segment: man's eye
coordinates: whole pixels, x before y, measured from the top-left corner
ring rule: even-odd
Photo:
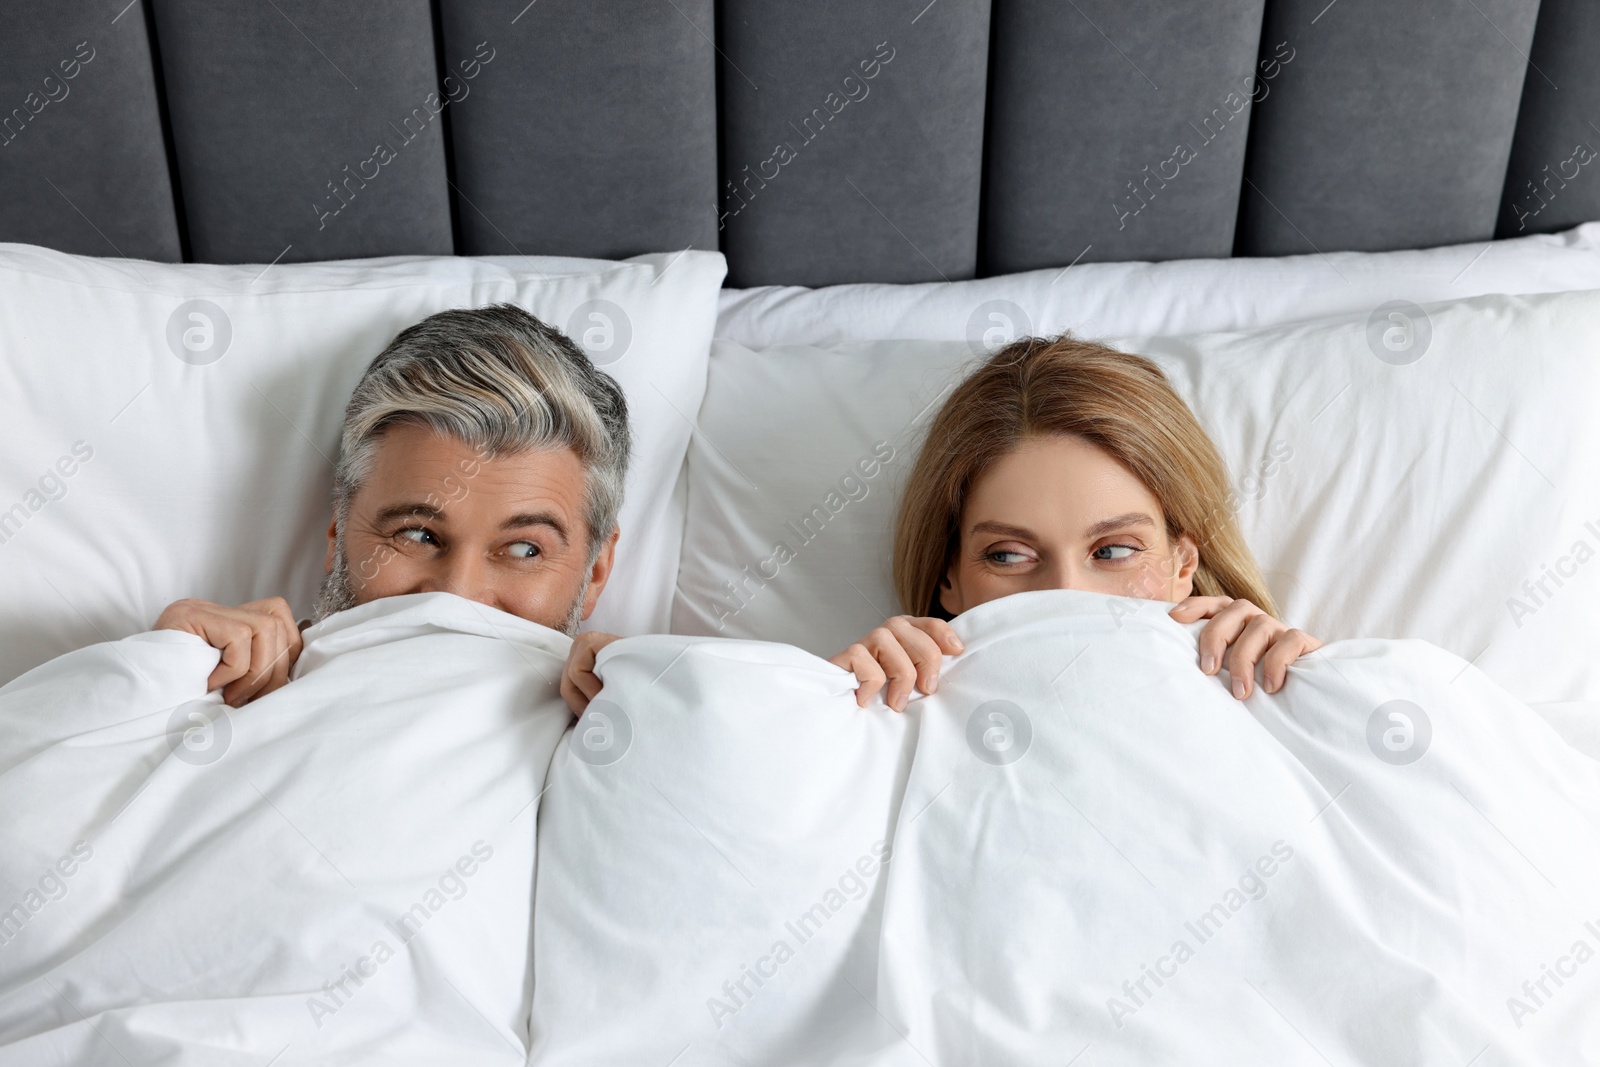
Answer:
[[[396,536],[408,539],[418,544],[427,544],[433,541],[433,536],[426,528],[418,527],[408,527],[397,531]]]
[[[510,546],[511,553],[515,558],[530,559],[540,554],[540,550],[537,544],[529,541],[519,541]]]
[[[1109,561],[1115,561],[1129,558],[1140,550],[1137,546],[1122,544],[1111,544],[1101,546],[1094,550],[1097,559]],[[1125,555],[1104,556],[1099,554],[1118,549],[1127,550]]]

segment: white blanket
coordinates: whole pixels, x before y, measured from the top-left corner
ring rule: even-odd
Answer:
[[[599,659],[606,690],[555,757],[540,822],[532,1032],[534,1063],[743,1064],[1540,1064],[1600,1061],[1600,767],[1470,665],[1421,641],[1341,641],[1296,664],[1282,693],[1238,702],[1196,667],[1198,623],[1182,627],[1164,615],[1170,604],[1050,591],[996,600],[956,621],[966,646],[934,696],[915,700],[905,714],[854,707],[850,675],[789,646],[676,637],[639,637],[609,646]]]
[[[227,714],[200,690],[217,654],[187,634],[147,634],[59,658],[0,691],[0,1065],[73,1064],[674,1064],[1323,1064],[1548,1064],[1600,1059],[1600,768],[1468,664],[1418,641],[1341,641],[1297,665],[1283,693],[1239,703],[1195,667],[1197,624],[1178,626],[1159,603],[1057,591],[1006,598],[958,619],[968,650],[906,714],[853,706],[853,677],[792,646],[676,637],[630,638],[602,652],[605,691],[574,729],[553,690],[566,638],[448,594],[391,598],[337,616],[314,630],[289,687]]]
[[[189,1064],[519,1064],[525,1061],[536,806],[552,752],[572,719],[554,689],[570,641],[554,631],[451,595],[425,594],[375,601],[312,628],[289,686],[233,712],[203,690],[218,655],[197,637],[170,631],[145,634],[63,655],[0,691],[0,1065]]]

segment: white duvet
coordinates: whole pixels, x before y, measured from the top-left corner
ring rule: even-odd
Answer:
[[[1164,615],[1170,604],[1050,591],[993,601],[956,620],[968,651],[950,664],[936,695],[914,701],[905,714],[854,707],[848,674],[788,646],[675,637],[630,638],[601,653],[602,701],[577,726],[626,749],[609,763],[558,750],[542,815],[534,942],[533,1059],[545,1063],[729,1064],[1543,1064],[1600,1062],[1600,767],[1470,665],[1421,641],[1340,641],[1297,665],[1282,693],[1238,702],[1196,667],[1198,623],[1183,627]]]
[[[241,709],[227,712],[203,687],[218,655],[195,636],[165,630],[87,648],[47,663],[0,690],[0,1059],[18,1067],[53,1065],[519,1064],[525,1060],[536,807],[552,751],[572,719],[553,688],[570,641],[553,631],[455,596],[423,594],[378,601],[336,616],[311,631],[290,685]]]
[[[393,598],[338,615],[313,631],[290,686],[224,718],[199,691],[217,655],[186,634],[148,634],[61,657],[0,690],[0,916],[0,1064],[763,1064],[1559,1064],[1600,1060],[1600,767],[1471,666],[1420,641],[1342,641],[1297,664],[1283,693],[1238,703],[1194,665],[1197,625],[1174,624],[1161,603],[1052,591],[994,601],[956,621],[969,650],[904,714],[854,707],[851,675],[791,646],[666,636],[626,639],[601,653],[605,691],[574,728],[554,693],[565,637],[445,593]]]

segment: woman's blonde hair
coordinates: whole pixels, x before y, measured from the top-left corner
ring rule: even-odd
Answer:
[[[1143,357],[1064,335],[1057,338],[1029,338],[1007,345],[958,385],[934,418],[900,500],[894,542],[894,582],[903,610],[912,614],[949,616],[938,603],[938,589],[958,548],[963,507],[974,483],[996,462],[1029,437],[1071,435],[1097,445],[1126,466],[1160,502],[1171,541],[1187,533],[1199,547],[1199,565],[1193,576],[1194,594],[1247,599],[1272,615],[1277,608],[1234,517],[1225,467],[1212,441],[1156,364]]]

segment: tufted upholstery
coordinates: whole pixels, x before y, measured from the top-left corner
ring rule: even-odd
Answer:
[[[95,255],[260,263],[415,253],[621,255],[685,247],[723,249],[732,285],[937,281],[1083,262],[1416,247],[1556,230],[1600,215],[1599,9],[1587,0],[1218,0],[1205,4],[1127,0],[405,0],[277,0],[221,4],[189,0],[88,0],[84,4],[12,5],[0,43],[0,238]]]

